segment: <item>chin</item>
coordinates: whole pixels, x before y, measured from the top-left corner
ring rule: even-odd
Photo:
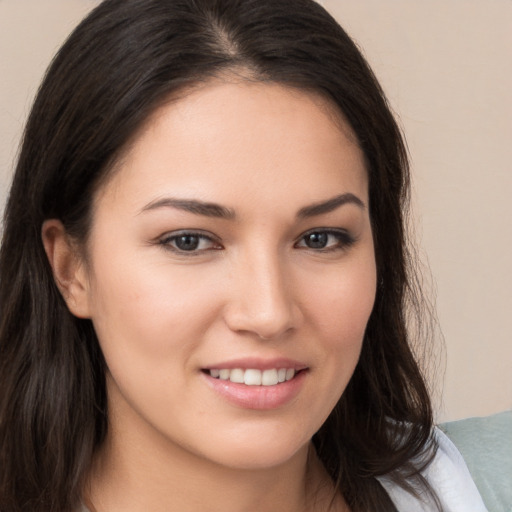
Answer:
[[[247,471],[255,471],[273,468],[285,465],[303,454],[307,454],[307,449],[309,442],[294,449],[288,447],[281,447],[274,449],[266,447],[262,448],[261,446],[252,448],[245,446],[241,450],[233,449],[229,450],[215,457],[219,464],[225,467]]]
[[[229,436],[229,439],[210,439],[211,444],[203,452],[203,456],[222,466],[242,470],[260,470],[284,465],[297,457],[306,456],[311,438],[307,436],[297,436],[283,428],[280,432],[277,428],[269,432],[251,433],[247,435],[242,434]]]

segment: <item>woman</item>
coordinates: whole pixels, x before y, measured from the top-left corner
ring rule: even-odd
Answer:
[[[106,0],[75,30],[54,61],[34,102],[5,215],[0,262],[0,362],[2,379],[0,405],[0,509],[8,511],[273,510],[292,511],[485,510],[455,449],[432,425],[431,406],[421,372],[410,350],[404,315],[412,297],[404,229],[408,187],[407,160],[403,142],[378,83],[352,41],[321,7],[308,0]]]

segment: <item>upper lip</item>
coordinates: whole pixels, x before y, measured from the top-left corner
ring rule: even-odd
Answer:
[[[308,368],[309,366],[299,361],[286,358],[275,358],[269,359],[250,357],[244,358],[232,359],[228,361],[224,361],[209,365],[203,368],[203,370],[220,369],[234,369],[238,368],[245,369],[254,369],[265,370],[269,369],[292,368],[298,371]]]

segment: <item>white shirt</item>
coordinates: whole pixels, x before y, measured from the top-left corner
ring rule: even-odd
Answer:
[[[437,494],[443,512],[488,512],[461,455],[449,438],[437,428],[435,434],[439,447],[435,458],[422,474]],[[379,480],[388,493],[399,512],[431,512],[435,510],[432,505],[425,504],[390,481],[385,478],[379,478]]]

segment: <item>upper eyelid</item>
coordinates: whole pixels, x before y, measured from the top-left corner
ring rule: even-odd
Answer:
[[[157,240],[162,241],[160,240],[172,239],[180,236],[189,235],[197,236],[201,238],[208,239],[216,242],[219,238],[212,233],[201,230],[195,229],[180,229],[178,230],[170,231],[163,234],[157,237]]]
[[[339,233],[350,233],[347,229],[339,227],[329,227],[323,226],[321,227],[317,227],[309,229],[301,234],[300,237],[305,236],[312,233],[318,232]]]
[[[316,233],[325,233],[329,234],[338,235],[354,238],[351,234],[349,230],[342,228],[325,227],[316,228],[310,229],[300,234],[296,239],[298,241],[311,234]]]
[[[216,235],[210,232],[195,228],[186,228],[182,229],[174,230],[166,232],[158,237],[158,239],[170,238],[182,235],[187,235],[187,234],[200,236],[204,236],[205,238],[218,239]],[[345,234],[349,235],[349,230],[344,228],[334,227],[327,227],[317,227],[309,229],[303,232],[296,238],[297,240],[312,233],[319,232],[338,233]]]

